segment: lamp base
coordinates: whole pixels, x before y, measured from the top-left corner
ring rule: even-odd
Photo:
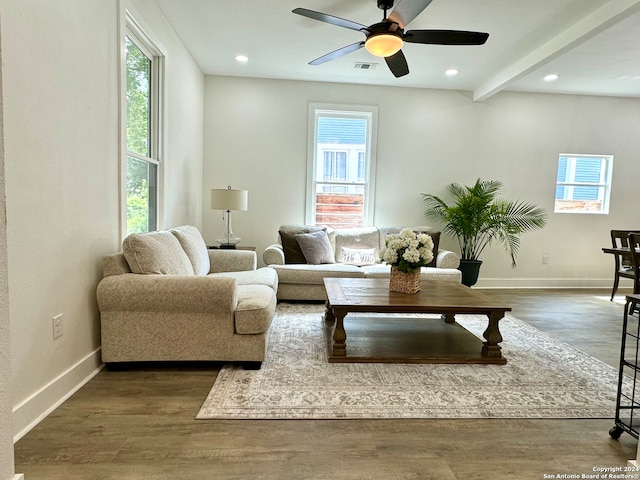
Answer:
[[[241,239],[237,236],[232,234],[231,235],[227,235],[221,236],[215,239],[216,242],[222,246],[223,245],[227,248],[235,248],[235,245],[239,243]]]
[[[240,237],[234,234],[232,230],[231,223],[231,213],[228,209],[225,213],[226,213],[226,223],[224,235],[220,236],[214,240],[219,243],[221,249],[236,249],[235,245],[240,242]]]

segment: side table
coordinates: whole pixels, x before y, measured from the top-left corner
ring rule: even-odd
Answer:
[[[235,249],[228,249],[231,250],[244,250],[255,251],[257,247],[253,246],[249,246],[237,245]],[[214,245],[212,246],[207,246],[208,249],[221,249],[220,245]]]

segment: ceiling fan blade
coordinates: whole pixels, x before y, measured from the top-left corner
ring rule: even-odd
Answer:
[[[432,0],[399,0],[392,13],[388,16],[388,20],[396,23],[403,29],[425,9],[430,4]]]
[[[314,11],[303,8],[297,8],[291,11],[293,13],[313,19],[334,25],[358,31],[366,30],[367,26],[349,20],[319,12]]]
[[[389,68],[395,77],[398,78],[408,74],[409,70],[407,62],[403,53],[400,49],[398,52],[391,56],[384,58]]]
[[[454,45],[480,45],[484,44],[489,36],[489,33],[452,30],[410,30],[404,34],[403,39],[405,42],[427,44]]]
[[[346,46],[329,53],[309,62],[310,65],[319,65],[327,62],[341,57],[347,54],[355,51],[363,47],[365,43],[364,41],[360,41]]]

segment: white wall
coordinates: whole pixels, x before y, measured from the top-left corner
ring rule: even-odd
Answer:
[[[166,140],[162,176],[164,196],[161,208],[159,229],[163,229],[185,224],[200,226],[202,217],[202,184],[204,77],[200,69],[175,33],[154,0],[122,0],[123,6],[131,8],[143,25],[153,32],[168,53],[165,59],[165,82],[167,87],[165,124],[164,135]]]
[[[119,226],[118,27],[122,12],[117,1],[91,0],[62,0],[50,3],[37,0],[1,0],[4,86],[5,141],[12,369],[13,422],[17,438],[94,372],[100,364],[99,318],[94,290],[101,276],[101,256],[120,250]],[[167,53],[168,87],[166,163],[162,228],[184,223],[199,224],[201,194],[203,75],[153,1],[131,1],[145,24],[159,37]],[[51,316],[64,313],[64,336],[53,340]]]
[[[0,479],[7,479],[14,478],[14,463],[12,411],[11,380],[10,328],[8,299],[7,247],[6,236],[6,211],[4,155],[3,116],[2,81],[2,74],[0,70]]]
[[[611,286],[613,260],[599,250],[610,243],[608,231],[612,228],[629,228],[640,224],[632,180],[640,153],[640,99],[538,94],[502,93],[484,102],[474,103],[466,92],[207,76],[205,80],[205,147],[204,190],[230,185],[249,190],[249,211],[233,213],[234,232],[243,238],[242,243],[257,246],[259,256],[266,245],[275,240],[279,224],[304,222],[305,181],[308,103],[313,102],[378,105],[379,115],[375,225],[425,224],[421,192],[442,194],[448,182],[470,184],[477,178],[503,180],[505,197],[533,202],[551,212],[546,229],[523,236],[517,269],[512,269],[508,257],[498,246],[485,253],[479,286]],[[558,153],[615,154],[610,215],[552,214]],[[211,211],[205,194],[203,201],[203,233],[210,243],[224,229],[219,212]],[[457,244],[445,239],[443,245],[457,250]],[[542,254],[549,254],[549,265],[542,265]]]

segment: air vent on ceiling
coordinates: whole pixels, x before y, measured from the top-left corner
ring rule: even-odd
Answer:
[[[376,63],[369,63],[359,62],[355,64],[355,69],[371,70],[376,68],[378,64]]]

